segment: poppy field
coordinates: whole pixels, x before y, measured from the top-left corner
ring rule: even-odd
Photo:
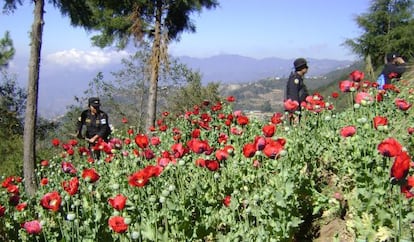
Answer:
[[[300,123],[290,123],[290,113],[275,113],[264,120],[248,116],[243,111],[231,109],[236,98],[228,97],[217,103],[206,101],[178,116],[164,111],[149,134],[137,133],[124,117],[122,127],[114,127],[109,143],[101,141],[93,148],[101,151],[101,158],[94,161],[84,141],[72,139],[66,140],[57,137],[50,142],[55,150],[55,156],[37,162],[38,190],[34,198],[25,194],[21,176],[2,177],[0,191],[0,238],[7,241],[298,241],[311,240],[317,237],[317,221],[327,223],[337,218],[345,222],[348,239],[355,241],[413,241],[414,213],[413,209],[414,181],[412,157],[414,137],[414,118],[411,107],[414,100],[414,81],[404,79],[385,86],[383,90],[378,90],[376,84],[364,79],[364,73],[357,70],[352,72],[347,80],[339,81],[338,90],[325,98],[316,92],[301,104],[289,100],[285,102],[285,110],[295,109],[300,104],[302,111]],[[345,96],[350,107],[342,112],[336,112],[335,103],[339,95]],[[337,234],[333,240],[340,241],[342,234]]]

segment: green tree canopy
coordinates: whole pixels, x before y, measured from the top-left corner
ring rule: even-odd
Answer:
[[[1,40],[0,38],[0,68],[4,67],[8,67],[7,66],[9,62],[13,57],[15,53],[15,50],[13,46],[13,42],[8,31],[6,31],[4,36]]]
[[[414,53],[414,39],[413,0],[373,0],[368,12],[357,16],[356,21],[363,32],[358,38],[346,40],[345,45],[351,48],[353,52],[364,58],[369,57],[373,67],[375,69],[383,65],[385,55],[390,52],[394,51],[399,53],[407,58],[411,58]]]

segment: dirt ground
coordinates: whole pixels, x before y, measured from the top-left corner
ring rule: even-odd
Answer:
[[[339,238],[339,241],[344,242],[350,242],[356,240],[352,236],[346,229],[346,221],[342,219],[338,218],[337,218],[324,225],[321,225],[319,235],[320,236],[316,239],[312,241],[317,242],[330,242],[334,241],[334,238]]]

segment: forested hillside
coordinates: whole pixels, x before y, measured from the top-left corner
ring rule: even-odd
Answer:
[[[283,101],[285,86],[288,78],[268,78],[253,82],[242,84],[221,84],[221,89],[220,91],[223,96],[234,96],[238,100],[235,105],[235,109],[265,112],[273,112],[282,110]],[[322,76],[305,78],[306,84],[311,93],[316,92],[321,92],[322,94],[329,95],[338,85],[339,81],[346,79],[353,70],[361,68],[361,63],[357,62],[350,66],[350,67],[332,71]]]

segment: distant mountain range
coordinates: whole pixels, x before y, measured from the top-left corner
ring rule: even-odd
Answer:
[[[197,58],[185,56],[177,57],[180,61],[192,69],[198,71],[202,74],[203,83],[213,82],[228,83],[243,83],[255,81],[266,78],[288,77],[293,68],[293,63],[294,59],[270,58],[258,59],[237,55],[218,55],[207,58]],[[322,76],[327,73],[332,71],[348,67],[354,62],[347,60],[315,59],[311,58],[307,58],[309,69],[307,76]]]
[[[217,82],[221,84],[240,84],[247,83],[269,78],[282,78],[287,77],[292,70],[293,63],[293,59],[272,58],[258,59],[237,55],[219,55],[206,58],[197,58],[185,56],[176,57],[179,61],[195,71],[199,71],[202,77],[202,83]],[[118,71],[126,67],[124,67],[119,63],[115,65],[108,65],[101,69],[86,69],[73,66],[69,67],[65,66],[50,66],[42,69],[39,94],[39,112],[42,117],[50,118],[66,113],[66,107],[74,103],[74,96],[82,97],[84,91],[88,89],[88,85],[96,76],[98,72],[102,72],[105,76],[105,80],[112,80],[115,78],[109,73]],[[345,68],[354,62],[347,60],[341,60],[319,59],[308,58],[308,64],[310,68],[307,76],[321,76],[329,72],[339,69]],[[26,77],[22,76],[23,80],[27,80],[27,74]],[[23,76],[27,73],[23,71]]]

